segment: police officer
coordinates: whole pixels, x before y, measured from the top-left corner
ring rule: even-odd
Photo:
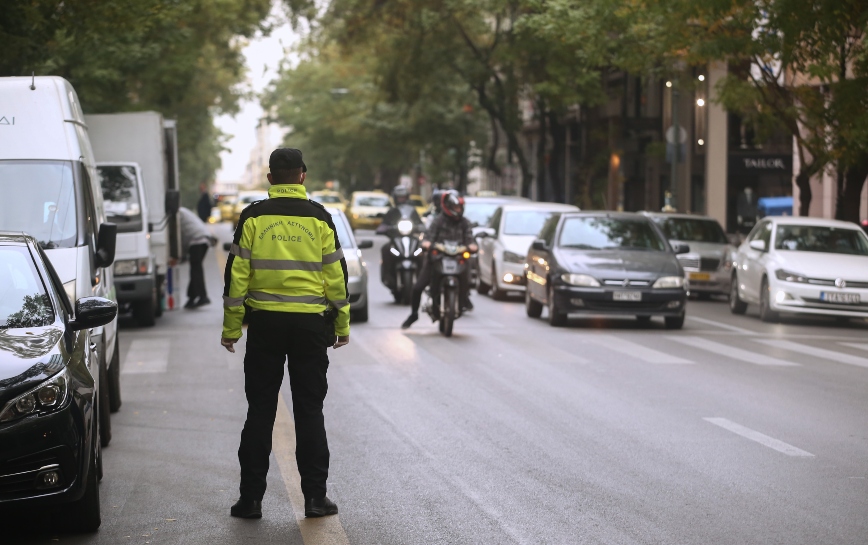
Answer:
[[[297,444],[296,457],[307,518],[337,514],[338,508],[326,495],[329,455],[323,416],[323,404],[327,389],[328,346],[340,347],[349,343],[349,310],[346,264],[330,213],[320,205],[307,199],[304,183],[307,169],[299,149],[280,148],[270,154],[269,198],[252,204],[241,213],[225,271],[223,345],[230,353],[241,336],[245,301],[250,308],[247,349],[244,361],[245,383],[248,411],[238,453],[241,470],[240,498],[230,511],[233,517],[260,518],[272,443],[272,435],[284,365],[288,361]]]

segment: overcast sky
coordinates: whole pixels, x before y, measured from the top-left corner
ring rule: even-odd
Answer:
[[[216,126],[231,137],[225,145],[229,149],[221,154],[222,167],[217,174],[217,181],[229,182],[241,180],[246,167],[250,152],[256,142],[256,126],[263,112],[257,100],[243,102],[239,113],[235,116],[221,116],[216,119]],[[267,37],[259,37],[252,39],[243,51],[248,65],[248,84],[256,93],[261,92],[276,75],[280,62],[287,53],[287,49],[296,44],[297,36],[287,22],[278,1],[272,10],[272,19],[284,22]],[[272,135],[272,144],[278,144],[279,133]]]

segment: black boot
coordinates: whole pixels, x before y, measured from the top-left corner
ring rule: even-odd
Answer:
[[[261,500],[248,500],[241,497],[232,507],[230,511],[231,516],[240,518],[251,519],[257,519],[262,518],[261,504]]]
[[[327,497],[320,499],[309,498],[305,500],[305,516],[308,518],[314,518],[338,514],[338,506]]]
[[[410,328],[412,324],[416,322],[418,319],[418,313],[414,312],[404,321],[401,327],[402,329],[406,329]]]

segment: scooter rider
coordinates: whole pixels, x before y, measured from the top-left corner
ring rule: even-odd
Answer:
[[[377,229],[377,234],[387,234],[390,229],[395,228],[400,220],[408,219],[413,223],[414,227],[422,225],[422,221],[416,210],[409,202],[409,192],[406,187],[398,185],[392,190],[393,205],[384,216],[381,224]],[[399,258],[390,251],[391,241],[387,241],[381,248],[381,280],[383,284],[391,289],[395,289],[397,281],[396,274],[396,265]]]
[[[472,230],[470,222],[463,217],[464,209],[464,200],[455,190],[443,192],[441,199],[441,209],[442,213],[435,217],[423,237],[422,247],[429,251],[432,244],[448,241],[454,241],[468,247],[469,251],[476,252],[478,248]],[[413,290],[412,307],[411,314],[402,325],[402,329],[407,329],[418,320],[418,312],[423,292],[430,282],[432,289],[432,298],[437,301],[439,290],[439,279],[432,272],[432,266],[430,258],[426,259]],[[467,310],[473,309],[469,299],[469,276],[465,273],[460,280],[462,306]],[[435,314],[440,310],[435,308]]]

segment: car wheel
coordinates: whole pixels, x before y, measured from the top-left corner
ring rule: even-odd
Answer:
[[[767,278],[763,278],[761,286],[760,299],[760,317],[763,322],[772,323],[779,321],[779,315],[771,309],[770,300],[770,288]]]
[[[480,268],[478,269],[476,279],[476,290],[480,295],[484,295],[489,292],[490,286],[483,281]]]
[[[151,327],[155,325],[156,321],[156,316],[158,301],[158,288],[155,281],[152,291],[151,296],[148,300],[137,301],[133,303],[133,315],[140,327]]]
[[[555,301],[554,292],[553,288],[549,288],[548,293],[548,316],[549,324],[554,327],[561,327],[567,324],[567,314],[560,311]]]
[[[494,264],[492,264],[491,281],[491,298],[497,301],[503,301],[506,297],[506,291],[499,289],[497,279],[497,273]]]
[[[110,364],[107,371],[108,379],[108,393],[110,401],[109,408],[111,413],[115,413],[119,411],[122,403],[121,395],[120,376],[119,341],[119,334],[116,333],[115,346]]]
[[[158,318],[162,317],[163,313],[163,302],[165,299],[165,277],[162,275],[157,275],[156,279],[158,287],[157,298],[157,302],[155,312],[155,316]]]
[[[110,407],[110,403],[108,373],[106,368],[105,359],[101,354],[99,366],[98,405],[104,408]],[[111,419],[109,410],[100,410],[97,417],[100,419],[99,428],[100,441],[103,448],[108,446],[112,438],[111,429]]]
[[[351,316],[353,322],[358,323],[363,323],[368,322],[369,316],[368,307],[366,306],[363,308],[358,310],[352,311]]]
[[[685,318],[685,314],[683,313],[678,316],[668,316],[664,318],[665,322],[665,327],[668,329],[682,329],[684,324]]]
[[[739,282],[736,274],[734,274],[732,278],[731,284],[729,301],[731,313],[734,314],[741,315],[745,313],[748,307],[747,303],[740,299],[738,288]]]
[[[68,526],[72,531],[92,533],[97,531],[101,524],[101,520],[98,475],[96,464],[96,455],[92,452],[90,467],[88,471],[85,491],[83,496],[77,501],[73,503],[66,510]]]
[[[533,318],[539,318],[542,313],[543,307],[542,303],[535,300],[531,295],[529,289],[526,289],[525,294],[525,299],[526,313],[528,317]]]

